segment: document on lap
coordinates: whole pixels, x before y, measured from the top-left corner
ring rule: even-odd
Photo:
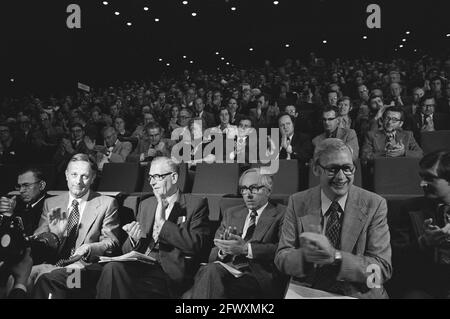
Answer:
[[[109,257],[101,256],[99,262],[100,263],[114,262],[119,262],[136,261],[151,264],[157,263],[156,259],[150,256],[145,255],[141,253],[134,251],[132,251],[128,253],[120,256],[114,257]]]
[[[233,267],[229,265],[219,261],[215,261],[215,263],[217,263],[224,267],[230,274],[237,278],[241,277],[245,274],[244,273]]]

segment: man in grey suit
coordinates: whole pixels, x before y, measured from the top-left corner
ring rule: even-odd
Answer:
[[[314,156],[314,174],[320,177],[320,186],[295,194],[290,197],[283,225],[282,234],[275,259],[275,263],[282,272],[297,278],[315,289],[361,298],[388,298],[382,284],[392,276],[390,236],[387,221],[387,206],[384,198],[353,185],[355,166],[352,160],[352,153],[348,145],[338,139],[326,139],[317,146]]]
[[[214,241],[215,246],[211,251],[208,264],[201,267],[196,276],[195,283],[189,296],[195,299],[243,298],[273,298],[280,297],[283,283],[274,265],[273,261],[278,243],[285,210],[284,206],[276,206],[268,201],[273,184],[271,176],[261,174],[260,169],[255,168],[248,170],[242,174],[239,184],[245,205],[232,207],[225,211],[221,224],[216,233]],[[235,276],[225,268],[224,264],[236,270]]]
[[[362,150],[361,159],[366,162],[371,161],[376,157],[408,157],[421,158],[423,155],[423,151],[417,143],[411,131],[402,130],[405,117],[404,110],[400,107],[388,107],[383,114],[383,129],[379,130],[369,131],[366,136]]]
[[[65,265],[73,259],[82,259],[87,262],[93,262],[108,251],[113,251],[118,248],[119,240],[118,241],[119,223],[117,211],[118,205],[114,198],[101,195],[90,190],[96,175],[96,167],[86,154],[75,154],[67,165],[66,176],[69,192],[46,200],[40,222],[35,235],[51,231],[56,228],[62,230],[64,236],[60,236],[60,248],[57,258],[51,263],[57,266],[45,264],[34,267],[32,274],[42,274],[36,284],[34,298],[47,298],[50,291],[54,297],[66,297],[68,292],[66,285],[67,276],[71,274],[64,268],[57,268]]]
[[[353,151],[353,159],[356,160],[359,156],[359,148],[358,139],[356,133],[353,129],[350,129],[339,127],[340,120],[339,113],[339,109],[334,106],[326,106],[322,111],[322,120],[324,129],[324,133],[315,137],[312,141],[314,147],[317,147],[324,139],[329,138],[336,138],[340,139],[345,143],[351,147]]]

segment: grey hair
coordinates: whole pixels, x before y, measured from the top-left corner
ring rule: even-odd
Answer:
[[[152,160],[151,165],[152,165],[158,162],[162,162],[169,167],[170,170],[179,174],[179,164],[178,164],[172,159],[168,157],[162,156],[158,156],[160,157],[156,157]]]
[[[328,138],[319,143],[319,144],[315,149],[313,159],[314,164],[317,165],[319,162],[320,158],[326,154],[330,154],[331,153],[341,151],[349,151],[353,158],[353,150],[348,144],[344,143],[341,139],[333,138]]]
[[[258,175],[259,175],[259,183],[264,186],[270,190],[272,190],[273,184],[273,179],[271,175],[262,173],[260,168],[251,168],[242,173],[241,177],[240,175],[239,183],[240,187],[242,185],[242,181],[245,176],[250,173],[254,173]]]

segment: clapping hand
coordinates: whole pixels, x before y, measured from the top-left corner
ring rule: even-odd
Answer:
[[[137,243],[143,235],[142,228],[139,222],[134,221],[130,223],[123,226],[122,229],[127,233],[130,238],[132,238],[135,243]]]
[[[301,234],[300,238],[301,244],[306,261],[312,263],[320,265],[324,265],[333,263],[334,259],[335,252],[335,248],[331,244],[326,236],[319,234],[310,232],[306,232]]]
[[[230,233],[228,233],[227,238],[229,239],[214,239],[215,246],[219,248],[224,254],[236,256],[237,255],[247,255],[248,251],[247,244],[243,238],[236,234]]]
[[[422,237],[425,242],[427,246],[435,247],[438,246],[450,236],[450,225],[446,225],[443,229],[433,224],[433,219],[428,219],[424,221],[424,233]]]
[[[386,156],[389,157],[397,157],[404,156],[405,154],[405,148],[404,144],[401,141],[397,144],[395,144],[388,148],[386,152]]]
[[[64,211],[60,210],[62,209],[58,207],[50,210],[48,214],[49,223],[48,224],[50,231],[51,232],[57,235],[59,238],[66,237],[67,235],[68,213]]]

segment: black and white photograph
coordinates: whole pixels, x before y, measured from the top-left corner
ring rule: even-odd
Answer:
[[[450,299],[450,3],[445,0],[418,1],[312,0],[2,0],[0,10],[0,299],[150,299],[155,308],[163,298],[159,314],[176,317],[290,316],[289,307],[298,309],[304,299]]]

